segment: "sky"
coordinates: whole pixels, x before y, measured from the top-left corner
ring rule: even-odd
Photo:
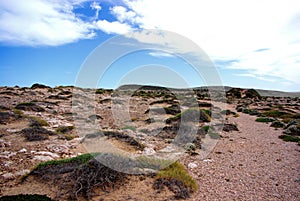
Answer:
[[[203,54],[210,60],[224,86],[267,89],[286,91],[300,91],[300,7],[298,1],[294,0],[277,1],[265,0],[229,0],[223,1],[213,0],[209,1],[199,0],[101,0],[97,1],[85,0],[0,0],[0,86],[30,86],[35,83],[42,83],[50,86],[69,85],[76,85],[77,80],[84,65],[96,48],[119,36],[132,37],[129,33],[147,30],[166,30],[191,41],[201,49]],[[110,88],[115,88],[122,84],[149,84],[166,85],[170,87],[195,86],[215,84],[206,81],[205,76],[197,74],[191,65],[183,58],[172,52],[150,49],[146,49],[120,56],[98,80],[97,87]],[[106,58],[99,55],[99,63]],[[187,50],[182,44],[182,52]],[[115,48],[122,48],[120,44]]]

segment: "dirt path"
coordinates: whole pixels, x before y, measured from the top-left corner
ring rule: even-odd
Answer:
[[[215,149],[208,157],[212,160],[206,161],[195,158],[185,161],[185,163],[194,162],[199,166],[190,171],[198,181],[200,187],[198,192],[195,193],[190,200],[287,200],[292,201],[300,200],[300,147],[295,143],[285,142],[277,137],[282,133],[282,129],[276,130],[267,124],[255,122],[256,117],[240,113],[240,118],[229,118],[229,122],[234,122],[238,124],[239,131],[236,131],[228,133],[224,132]]]

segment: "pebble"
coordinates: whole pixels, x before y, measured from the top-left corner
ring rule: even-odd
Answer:
[[[3,179],[5,180],[9,180],[14,178],[15,177],[14,174],[10,173],[6,173],[2,175]]]
[[[194,163],[189,163],[188,166],[189,169],[192,169],[198,167],[198,165]]]
[[[23,148],[17,152],[20,153],[26,153],[27,151],[27,149]]]
[[[39,156],[34,156],[33,160],[46,161],[53,160],[53,158],[49,156],[45,156],[37,155]]]
[[[59,155],[55,153],[45,151],[42,151],[34,153],[37,155],[50,156],[52,158],[59,158]]]
[[[152,148],[150,148],[146,147],[145,149],[144,147],[143,154],[146,155],[153,155],[157,152]]]

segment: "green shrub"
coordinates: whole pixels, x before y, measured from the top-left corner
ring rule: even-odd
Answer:
[[[24,102],[17,104],[15,107],[15,109],[23,110],[28,111],[41,112],[46,111],[43,108],[37,105],[33,102]]]
[[[284,141],[289,142],[298,142],[299,143],[300,142],[300,138],[296,136],[285,135],[281,135],[278,137]]]
[[[120,129],[124,130],[129,129],[129,130],[136,131],[136,127],[128,125],[126,125]]]
[[[177,161],[168,167],[160,171],[159,171],[155,177],[156,180],[154,184],[154,189],[158,189],[162,188],[163,185],[167,185],[169,189],[175,193],[175,197],[178,198],[185,198],[189,197],[189,194],[197,190],[198,186],[196,182],[188,173],[185,169],[185,167]]]
[[[43,126],[49,126],[48,122],[47,121],[42,119],[38,117],[32,116],[28,116],[28,118],[32,121],[31,126],[32,127],[38,126],[36,127]]]
[[[18,109],[13,108],[15,109],[13,109],[14,114],[15,114],[21,117],[22,116],[24,115],[24,112]]]
[[[203,110],[199,110],[198,108],[190,108],[178,114],[173,117],[168,118],[166,121],[166,123],[171,123],[173,121],[180,120],[182,117],[186,119],[185,120],[189,121],[189,120],[193,121],[198,119],[201,122],[209,122],[211,121],[211,117],[207,114],[208,110],[207,111]]]
[[[54,131],[58,134],[63,134],[71,132],[75,127],[73,126],[61,126],[59,127]]]
[[[40,141],[45,140],[49,138],[49,135],[53,135],[54,134],[53,132],[41,127],[32,127],[28,128],[22,129],[21,133],[25,135],[26,140],[31,141]]]
[[[275,119],[266,117],[260,117],[255,120],[257,122],[262,122],[266,123],[275,121]]]
[[[276,110],[269,110],[271,111],[263,112],[262,115],[266,117],[270,117],[279,118],[285,115],[288,115],[288,113]]]

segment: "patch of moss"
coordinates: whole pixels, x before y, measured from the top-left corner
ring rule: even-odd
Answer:
[[[32,127],[38,126],[36,127],[43,126],[49,126],[48,122],[47,121],[35,116],[29,116],[26,118],[28,118],[32,121],[31,126]]]
[[[24,112],[18,109],[14,108],[13,110],[14,114],[15,114],[21,117],[22,116],[24,115]]]
[[[205,132],[205,133],[209,132],[207,131],[212,127],[208,125],[204,125],[202,128]]]
[[[166,121],[166,123],[171,123],[173,121],[180,120],[182,117],[186,119],[185,120],[189,121],[189,120],[193,121],[198,119],[201,122],[209,122],[211,121],[211,117],[207,114],[209,112],[204,110],[200,110],[197,108],[190,108],[178,114],[173,117],[168,118]]]
[[[266,123],[275,121],[275,119],[266,117],[260,117],[255,120],[257,122],[261,122]]]
[[[63,134],[71,132],[75,127],[73,126],[61,126],[59,127],[54,131],[58,134]]]
[[[174,184],[178,186],[180,185],[180,183],[184,185],[184,187],[186,187],[187,192],[180,192],[186,190],[183,188],[177,189],[177,191],[175,191],[177,197],[180,198],[184,198],[189,197],[189,193],[191,193],[197,190],[198,186],[195,180],[189,175],[184,166],[177,161],[166,168],[158,172],[155,178],[157,182],[166,183],[167,180],[167,184],[170,190],[175,190],[170,185]]]
[[[120,129],[124,130],[129,129],[129,130],[136,131],[136,127],[128,125],[126,125]]]
[[[289,142],[296,142],[300,143],[300,138],[296,136],[286,135],[281,135],[278,137],[284,141]]]
[[[274,110],[269,110],[271,111],[263,112],[262,115],[266,117],[270,117],[279,118],[285,115],[288,115],[288,113],[282,111]]]

